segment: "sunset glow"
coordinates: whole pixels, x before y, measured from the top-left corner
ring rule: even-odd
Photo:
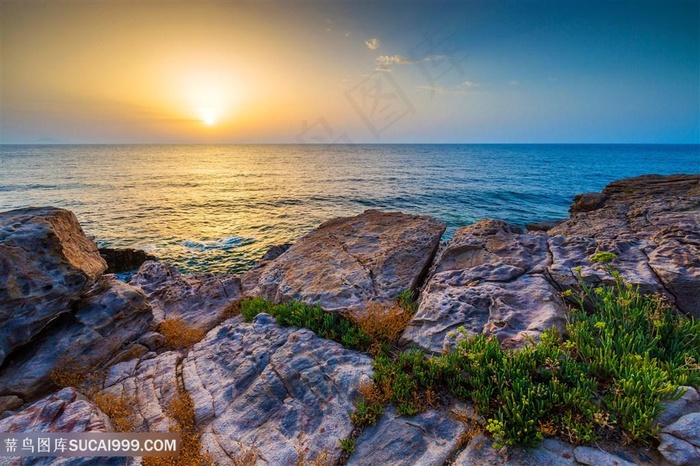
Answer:
[[[68,143],[170,142],[174,143],[425,142],[696,142],[699,136],[698,46],[698,15],[690,3],[595,2],[584,8],[570,2],[468,2],[443,8],[417,3],[398,9],[394,3],[280,2],[56,2],[2,2],[2,142],[7,143],[57,142]],[[543,24],[541,17],[556,18]]]

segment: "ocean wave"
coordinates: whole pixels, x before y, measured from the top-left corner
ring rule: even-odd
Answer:
[[[211,240],[204,240],[200,241],[190,240],[186,240],[181,243],[184,247],[198,251],[217,250],[228,250],[251,244],[256,241],[252,238],[234,236],[232,237],[228,237]]]

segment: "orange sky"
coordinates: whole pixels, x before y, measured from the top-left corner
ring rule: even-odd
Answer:
[[[0,143],[115,143],[418,142],[698,142],[700,135],[700,50],[697,2],[646,2],[474,1],[436,5],[416,2],[274,2],[121,0],[67,1],[1,1],[2,50],[2,87]]]

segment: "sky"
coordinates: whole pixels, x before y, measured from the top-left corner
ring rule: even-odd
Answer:
[[[550,1],[384,2],[90,1],[1,1],[1,62],[0,143],[629,143],[700,143],[700,1]]]

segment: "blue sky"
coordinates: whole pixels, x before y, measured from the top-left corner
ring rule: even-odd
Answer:
[[[44,7],[3,3],[2,143],[60,142],[276,142],[679,143],[700,143],[700,2],[473,1],[456,3],[331,3],[309,2],[249,4],[222,2],[188,4],[157,2],[82,5],[66,2]],[[192,78],[191,88],[173,82],[200,69],[206,77]],[[145,41],[128,44],[129,38],[142,35]],[[197,87],[212,90],[204,98]],[[105,44],[101,56],[95,44]]]

